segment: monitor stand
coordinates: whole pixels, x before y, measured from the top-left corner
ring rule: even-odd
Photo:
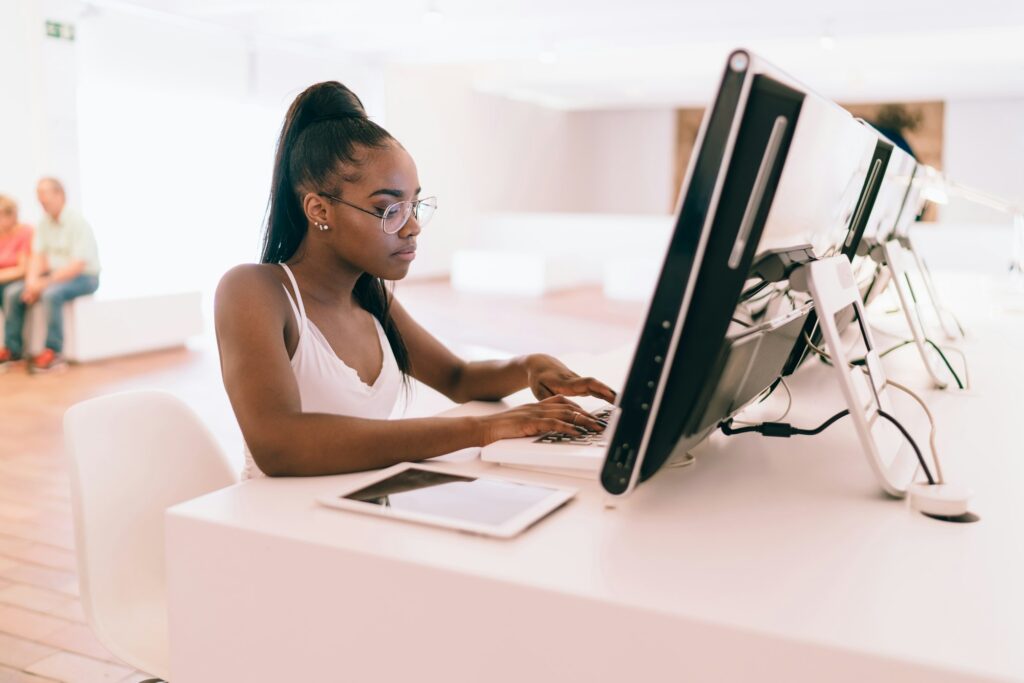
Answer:
[[[947,339],[953,341],[965,338],[965,333],[960,323],[948,308],[943,305],[939,297],[938,291],[934,284],[928,267],[908,235],[897,239],[904,250],[912,255],[914,261],[934,313]],[[919,302],[914,297],[915,306]],[[913,296],[912,288],[910,294]]]
[[[907,253],[898,239],[892,239],[880,245],[884,261],[882,268],[889,269],[889,279],[895,288],[901,308],[911,333],[914,344],[935,387],[945,389],[949,384],[941,377],[942,372],[935,361],[934,354],[929,353],[928,342],[908,277],[907,260]]]
[[[832,366],[864,453],[880,485],[889,495],[900,498],[905,496],[917,470],[918,464],[912,448],[899,431],[880,415],[879,411],[895,415],[884,369],[868,325],[849,259],[845,256],[834,256],[812,262],[795,270],[789,279],[793,288],[810,293],[813,301]],[[850,366],[835,318],[852,307],[854,311],[854,322],[862,337],[866,354],[864,366]]]

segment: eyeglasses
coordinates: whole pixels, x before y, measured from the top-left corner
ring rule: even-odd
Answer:
[[[392,203],[382,211],[378,210],[368,210],[328,193],[318,192],[319,195],[356,209],[362,212],[381,219],[382,230],[386,234],[394,234],[400,231],[408,221],[411,216],[415,216],[420,227],[424,227],[431,219],[437,207],[436,197],[429,197],[417,200],[409,200]]]

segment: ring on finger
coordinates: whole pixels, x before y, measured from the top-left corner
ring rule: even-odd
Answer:
[[[579,413],[575,413],[574,411],[573,415],[572,424],[574,426],[576,426],[576,421],[579,416]]]

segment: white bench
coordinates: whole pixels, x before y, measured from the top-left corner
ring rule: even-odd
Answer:
[[[202,333],[203,325],[200,292],[185,292],[180,293],[123,298],[106,298],[101,295],[80,297],[64,305],[64,355],[69,360],[83,362],[180,346],[189,338]],[[46,323],[42,307],[34,306],[29,312],[25,326],[25,348],[29,354],[39,353],[45,343]]]

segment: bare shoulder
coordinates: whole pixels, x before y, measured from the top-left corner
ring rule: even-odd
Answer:
[[[243,264],[231,268],[221,279],[216,290],[215,301],[215,311],[218,317],[230,311],[253,313],[262,312],[274,315],[285,312],[287,304],[282,287],[281,269],[273,264]]]

